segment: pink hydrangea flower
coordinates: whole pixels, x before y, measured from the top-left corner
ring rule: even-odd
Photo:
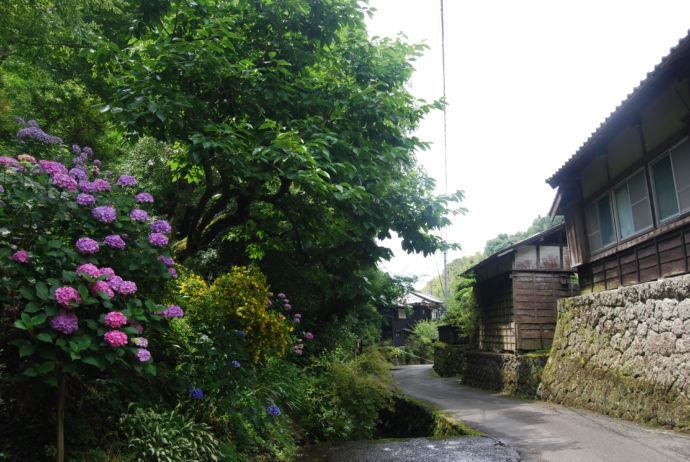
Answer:
[[[104,339],[110,346],[117,347],[126,345],[128,341],[128,338],[126,334],[120,331],[116,330],[112,330],[105,333],[104,335]]]
[[[107,180],[103,179],[95,179],[93,183],[94,186],[96,191],[109,191],[111,190],[111,186],[109,182]]]
[[[62,286],[64,287],[57,288],[55,292],[55,297],[58,303],[67,309],[71,309],[75,307],[81,303],[80,293],[75,288],[68,286]],[[71,303],[74,299],[74,304]]]
[[[107,282],[111,289],[119,293],[119,289],[121,285],[124,281],[121,277],[116,275],[113,275],[108,278],[107,277]]]
[[[99,246],[98,242],[88,237],[77,239],[76,244],[77,249],[82,253],[97,253],[99,250]]]
[[[136,321],[130,321],[130,326],[134,328],[139,334],[143,334],[144,330],[143,326],[139,323]]]
[[[135,337],[131,339],[131,343],[141,348],[147,348],[148,346],[148,341],[146,338],[142,337]],[[134,327],[134,323],[131,323],[131,326]]]
[[[71,334],[78,329],[78,318],[75,313],[63,310],[61,309],[59,313],[51,317],[49,323],[52,328],[57,331],[61,332],[65,334]]]
[[[92,295],[99,297],[101,296],[100,292],[104,293],[107,297],[109,299],[113,298],[115,294],[109,285],[106,281],[97,281],[89,284],[89,288]]]
[[[103,267],[99,269],[99,276],[107,275],[110,276],[115,276],[116,274],[114,270],[112,268],[108,267]],[[109,280],[111,278],[106,278],[106,280]]]
[[[66,167],[62,164],[58,162],[50,161],[46,160],[42,160],[38,162],[39,168],[42,172],[47,173],[52,176],[52,175],[59,174],[67,175],[68,171]]]
[[[86,275],[92,278],[98,278],[101,274],[99,268],[95,265],[91,263],[85,263],[76,268],[76,273],[78,276],[82,276]]]
[[[52,184],[65,189],[70,192],[75,192],[77,189],[77,182],[71,177],[65,174],[58,173],[53,175],[51,180]]]
[[[115,291],[121,294],[126,295],[135,293],[137,291],[137,287],[135,283],[131,281],[123,281],[119,285]]]
[[[175,264],[173,259],[169,257],[161,256],[160,257],[159,255],[158,260],[162,262],[166,265],[168,266],[172,266]]]
[[[178,278],[178,274],[175,268],[171,267],[168,267],[167,270],[170,275],[173,279],[177,279]]]
[[[156,313],[156,314],[166,318],[181,318],[185,315],[183,311],[178,305],[169,305],[165,310]]]
[[[295,313],[294,316],[296,318],[300,318],[303,316],[299,313]]]
[[[28,251],[24,250],[19,250],[13,254],[11,258],[15,261],[22,263],[27,263],[30,261],[30,257]]]
[[[105,315],[104,322],[107,326],[114,328],[119,328],[127,323],[127,317],[120,312],[110,312]]]
[[[305,335],[306,339],[311,340],[315,337],[314,336],[311,332],[307,332]]]
[[[33,156],[26,154],[21,154],[17,156],[17,159],[20,161],[32,163],[36,163],[37,162],[34,156]]]

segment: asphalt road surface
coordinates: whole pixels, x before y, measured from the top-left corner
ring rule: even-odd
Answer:
[[[448,411],[453,417],[517,450],[524,461],[585,462],[653,462],[690,461],[690,436],[635,424],[586,411],[538,401],[520,400],[461,386],[453,378],[439,378],[428,365],[415,366],[399,366],[394,369],[394,377],[405,394],[433,404]]]

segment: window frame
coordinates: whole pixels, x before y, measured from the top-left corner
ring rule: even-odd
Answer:
[[[647,183],[647,172],[644,166],[626,177],[611,187],[609,191],[610,199],[613,205],[614,217],[614,225],[617,241],[618,244],[634,238],[649,231],[654,229],[655,225],[654,216],[652,212],[652,200],[648,184]],[[632,211],[633,204],[630,198],[630,192],[628,184],[631,179],[641,173],[643,174],[644,181],[644,185],[646,192],[646,196],[648,203],[648,208],[650,215],[650,225],[634,232],[626,237],[622,237],[620,227],[618,211],[618,205],[615,199],[615,192],[620,186],[625,185],[628,191],[628,199],[630,203],[631,213]],[[634,215],[632,215],[633,223],[634,228]]]
[[[585,215],[585,225],[587,232],[587,241],[590,248],[590,254],[594,254],[612,247],[618,244],[618,239],[617,220],[614,212],[611,218],[613,225],[613,229],[615,238],[611,243],[605,244],[596,249],[591,249],[591,241],[590,237],[591,233],[588,225],[587,224],[587,211],[590,206],[594,205],[597,207],[598,202],[605,197],[607,197],[609,202],[609,208],[611,211],[615,211],[611,193],[612,189],[608,189],[603,193],[588,202],[584,207]],[[599,217],[598,211],[597,209],[596,218],[600,235],[601,235],[601,223]],[[603,237],[602,242],[603,244]]]
[[[690,208],[685,210],[681,210],[679,194],[676,179],[676,168],[673,159],[673,152],[676,148],[685,143],[690,143],[690,137],[685,137],[664,151],[658,156],[653,159],[648,165],[653,195],[654,207],[656,212],[655,216],[657,225],[661,225],[673,221],[686,214],[690,213]],[[656,191],[656,183],[654,177],[654,167],[666,158],[669,158],[671,169],[671,174],[673,182],[673,189],[675,194],[678,210],[676,213],[662,219],[659,215],[659,206]]]

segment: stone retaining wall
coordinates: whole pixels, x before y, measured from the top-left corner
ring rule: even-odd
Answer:
[[[435,351],[434,369],[440,376],[445,377],[457,376],[462,384],[493,391],[501,392],[525,398],[535,398],[540,381],[541,374],[547,359],[547,355],[526,355],[516,356],[512,354],[505,354],[471,351],[466,347],[453,345],[437,344]]]
[[[542,398],[631,420],[661,425],[686,431],[690,430],[690,274],[672,278],[560,300],[558,304],[558,321],[550,357],[543,374],[540,392]]]

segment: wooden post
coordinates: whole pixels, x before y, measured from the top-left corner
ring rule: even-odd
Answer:
[[[58,401],[57,414],[57,462],[64,462],[65,458],[64,429],[64,412],[66,388],[66,380],[64,372],[60,368],[58,373],[59,375]]]

